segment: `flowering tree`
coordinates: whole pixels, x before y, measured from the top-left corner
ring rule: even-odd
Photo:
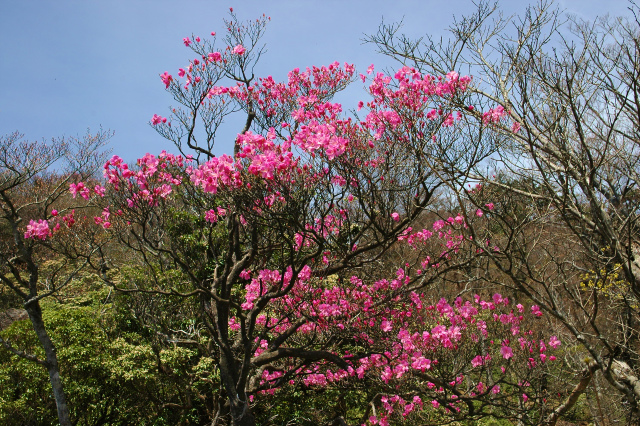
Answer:
[[[154,115],[150,124],[175,143],[182,154],[147,154],[131,167],[116,155],[104,164],[105,189],[77,181],[69,185],[73,196],[88,199],[102,212],[93,219],[103,233],[117,238],[129,251],[125,262],[120,254],[101,249],[88,259],[103,272],[103,279],[120,290],[196,299],[198,328],[187,332],[215,360],[222,385],[214,424],[254,425],[254,403],[283,386],[319,387],[375,377],[383,391],[373,397],[359,423],[386,424],[395,413],[405,416],[428,407],[458,419],[490,415],[514,418],[530,423],[539,422],[546,411],[537,373],[555,358],[546,352],[560,345],[556,337],[538,338],[526,327],[525,306],[515,306],[497,293],[490,302],[481,300],[430,303],[427,288],[440,277],[457,273],[493,249],[483,238],[468,231],[494,207],[488,202],[473,214],[445,212],[440,204],[494,148],[493,136],[479,138],[470,150],[461,109],[455,107],[465,96],[472,78],[451,72],[435,77],[405,66],[392,76],[374,72],[373,66],[358,77],[367,85],[370,98],[348,116],[331,97],[358,79],[353,65],[339,64],[291,71],[284,83],[269,77],[255,80],[252,70],[262,51],[257,44],[268,18],[241,25],[233,13],[222,46],[194,37],[183,40],[198,56],[174,77],[166,71],[159,77],[180,105],[167,117]],[[245,112],[246,124],[237,137],[233,155],[213,156],[212,149],[216,133],[227,114]],[[391,247],[402,245],[409,255],[391,270],[376,271],[376,267]],[[145,282],[130,281],[117,270],[133,263],[148,273]],[[47,222],[31,223],[26,238],[48,240]],[[541,314],[537,306],[530,307],[534,318]],[[419,232],[412,228],[427,223]]]
[[[469,101],[486,109],[464,110],[465,115],[477,117],[469,133],[502,135],[491,167],[480,167],[469,174],[485,188],[471,197],[477,206],[490,200],[496,204],[493,223],[494,239],[502,241],[500,253],[492,255],[493,264],[502,272],[491,280],[531,299],[552,315],[556,326],[579,347],[573,366],[588,378],[591,364],[595,362],[596,386],[604,385],[616,391],[607,395],[620,395],[625,403],[613,402],[608,407],[624,406],[632,424],[640,417],[639,318],[638,207],[638,113],[638,7],[631,5],[632,17],[588,22],[573,18],[564,21],[552,1],[543,1],[516,20],[497,18],[497,8],[483,1],[475,13],[458,21],[451,29],[450,43],[421,42],[402,35],[398,25],[384,25],[370,39],[382,52],[425,72],[437,73],[452,67],[472,67],[474,75],[484,82],[468,89]],[[593,413],[605,423],[603,410],[593,405]],[[611,411],[610,420],[617,420],[623,414]]]
[[[72,205],[67,204],[69,183],[77,179],[86,180],[92,176],[102,159],[99,150],[110,136],[102,131],[94,135],[88,134],[84,137],[65,140],[53,140],[50,144],[22,141],[22,135],[15,133],[0,137],[0,219],[2,226],[2,237],[0,248],[0,281],[21,299],[45,355],[44,359],[21,350],[0,336],[0,342],[5,349],[16,355],[35,362],[47,369],[56,402],[60,424],[71,425],[54,344],[44,324],[40,302],[43,298],[54,296],[67,286],[77,274],[87,263],[87,257],[82,257],[76,246],[77,236],[69,229],[74,222]],[[67,256],[65,261],[48,274],[44,274],[41,267],[43,262],[56,253],[63,253]],[[59,173],[55,174],[50,172],[51,167],[58,167]],[[57,239],[50,239],[53,233],[59,234]]]

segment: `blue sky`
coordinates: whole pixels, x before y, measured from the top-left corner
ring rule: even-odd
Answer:
[[[264,13],[272,18],[264,38],[268,51],[260,65],[261,75],[271,75],[281,81],[292,68],[326,64],[336,61],[354,63],[360,72],[373,62],[377,68],[390,65],[388,60],[376,54],[374,46],[361,44],[364,33],[374,33],[381,21],[394,22],[404,18],[405,32],[414,36],[429,34],[439,37],[455,16],[474,10],[473,1],[411,0],[364,1],[310,0],[236,1],[102,0],[51,1],[39,0],[1,0],[0,8],[0,136],[18,130],[31,140],[82,134],[89,128],[96,131],[100,126],[116,131],[110,146],[114,152],[129,160],[141,156],[146,152],[157,153],[163,149],[177,151],[147,124],[153,114],[168,115],[167,109],[173,100],[165,91],[158,75],[165,71],[175,74],[194,54],[182,44],[182,38],[194,34],[203,36],[223,29],[222,19],[228,16],[228,8],[233,6],[240,19],[254,19]],[[627,14],[628,1],[565,0],[557,2],[562,9],[589,19],[608,13],[615,15]],[[218,148],[220,153],[230,151],[236,129],[229,128]],[[523,10],[528,1],[502,1],[503,8],[509,13]]]

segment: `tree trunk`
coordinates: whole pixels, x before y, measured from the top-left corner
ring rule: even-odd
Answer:
[[[232,402],[231,414],[232,416],[232,426],[255,426],[256,424],[255,417],[251,411],[248,402],[237,399]]]
[[[55,345],[54,345],[47,332],[43,321],[41,308],[39,302],[35,301],[27,304],[26,308],[34,330],[45,352],[45,365],[49,374],[54,397],[55,399],[60,426],[71,426],[70,417],[62,382],[60,377]]]
[[[568,411],[575,405],[579,398],[585,391],[598,367],[597,363],[590,363],[582,372],[579,382],[563,403],[550,413],[542,424],[549,426],[555,426],[560,417]]]

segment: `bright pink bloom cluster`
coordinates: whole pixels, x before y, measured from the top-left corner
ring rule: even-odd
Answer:
[[[151,120],[152,125],[156,125],[167,122],[167,118],[159,116],[160,115],[154,114]]]
[[[173,80],[173,77],[167,72],[164,72],[164,73],[160,75],[162,81],[165,85],[165,89],[166,87],[167,89]]]
[[[25,239],[32,238],[38,238],[44,240],[52,235],[49,225],[48,221],[41,219],[37,221],[31,220],[27,227],[24,237]]]
[[[204,191],[214,194],[218,192],[219,188],[224,187],[231,189],[241,187],[242,181],[240,171],[242,168],[240,164],[235,162],[232,157],[225,154],[220,157],[214,157],[205,163],[201,165],[196,169],[191,168],[186,171],[190,174],[190,179],[196,186],[200,186]]]
[[[141,201],[154,206],[159,200],[166,199],[173,191],[173,187],[179,186],[182,182],[185,164],[185,159],[181,156],[172,154],[162,151],[160,155],[156,157],[148,153],[137,161],[138,171],[133,171],[119,156],[114,156],[104,164],[104,175],[109,185],[116,191],[124,190],[128,192],[127,204],[129,208],[135,208]],[[173,170],[176,174],[168,170],[175,167],[179,170]]]
[[[69,187],[69,191],[75,199],[78,194],[87,201],[91,196],[91,189],[82,182],[78,182],[77,184],[72,183]],[[101,197],[105,197],[106,189],[101,185],[94,185],[93,193]]]
[[[498,123],[505,117],[509,115],[501,105],[497,106],[497,107],[490,109],[482,115],[482,120],[484,124]]]
[[[70,184],[70,191],[74,199],[79,194],[83,198],[87,200],[89,199],[91,194],[89,188],[85,186],[84,182],[80,182],[76,184]]]

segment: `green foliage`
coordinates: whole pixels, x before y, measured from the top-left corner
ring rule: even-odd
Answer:
[[[88,292],[68,303],[49,301],[42,304],[45,321],[57,348],[59,361],[72,417],[80,425],[150,425],[198,424],[210,415],[210,405],[217,388],[217,379],[212,359],[200,356],[199,348],[184,347],[174,344],[165,344],[153,339],[154,332],[141,326],[122,297],[115,298],[104,288],[98,291]],[[0,425],[51,425],[57,422],[56,410],[47,373],[42,366],[0,350]],[[29,321],[17,321],[4,331],[2,335],[20,349],[44,357]]]
[[[331,424],[336,417],[341,417],[349,424],[361,424],[369,403],[377,393],[376,389],[369,387],[363,382],[348,389],[326,388],[319,389],[302,386],[294,387],[285,387],[279,390],[273,395],[261,395],[256,398],[257,403],[254,408],[256,412],[257,424],[273,426],[313,426]]]

